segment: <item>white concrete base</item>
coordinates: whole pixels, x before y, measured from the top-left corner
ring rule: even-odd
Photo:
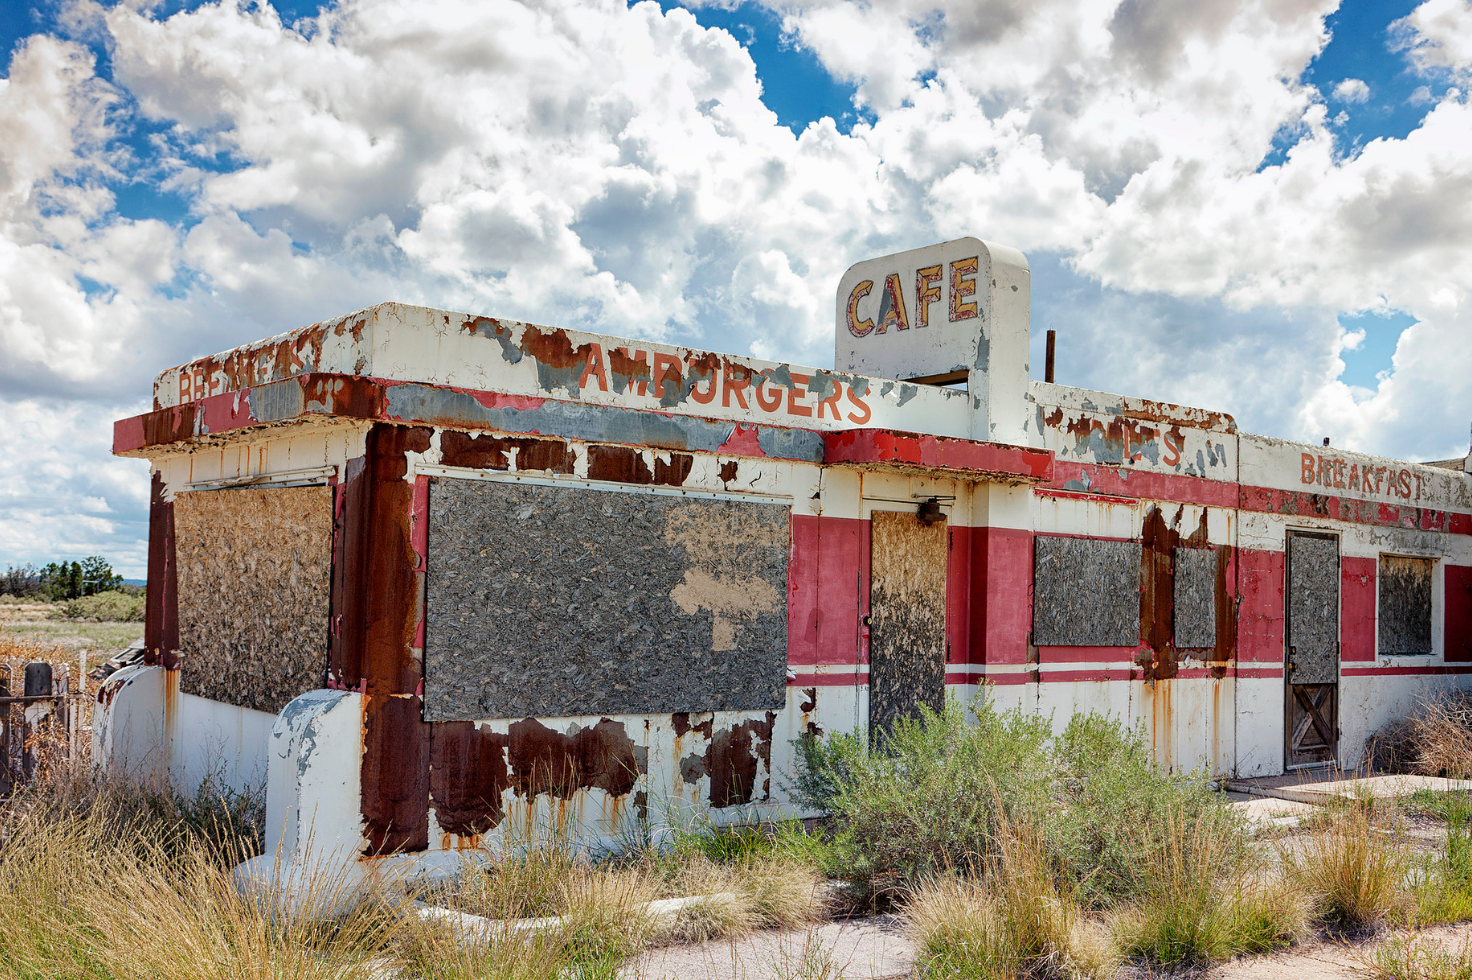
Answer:
[[[167,743],[165,723],[166,672],[162,667],[138,665],[121,669],[108,678],[99,686],[93,710],[92,739],[92,757],[94,764],[106,772],[126,780],[149,785],[160,785],[167,777]]]

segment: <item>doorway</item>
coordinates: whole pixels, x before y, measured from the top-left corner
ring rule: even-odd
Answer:
[[[869,728],[871,743],[891,729],[897,719],[918,717],[922,703],[938,713],[943,708],[946,653],[946,579],[948,560],[948,526],[944,518],[923,524],[913,512],[875,512],[871,523],[869,682]]]
[[[1295,769],[1329,765],[1337,760],[1338,723],[1337,700],[1339,665],[1339,604],[1340,566],[1337,536],[1327,534],[1289,531],[1287,537],[1286,572],[1285,745],[1285,769]]]

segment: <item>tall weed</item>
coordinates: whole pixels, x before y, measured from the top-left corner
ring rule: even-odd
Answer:
[[[1192,815],[1183,810],[1164,815],[1160,833],[1140,834],[1140,861],[1131,871],[1132,905],[1114,915],[1114,933],[1124,953],[1150,963],[1170,967],[1206,964],[1239,955],[1265,952],[1288,945],[1306,930],[1308,914],[1306,898],[1280,878],[1267,876],[1249,852],[1242,848],[1236,829],[1207,813]]]
[[[1377,822],[1374,806],[1356,803],[1331,814],[1324,827],[1306,838],[1299,849],[1283,848],[1282,856],[1285,873],[1305,887],[1314,896],[1317,912],[1327,925],[1346,931],[1359,931],[1377,926],[1396,910],[1404,908],[1408,900],[1407,879],[1413,863],[1404,843]]]

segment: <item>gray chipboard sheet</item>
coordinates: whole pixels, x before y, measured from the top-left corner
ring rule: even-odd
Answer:
[[[1040,646],[1109,646],[1136,647],[1140,641],[1141,545],[1138,541],[1116,541],[1040,535],[1035,538],[1033,643]]]
[[[1289,682],[1294,685],[1320,685],[1336,683],[1338,679],[1340,562],[1338,540],[1335,536],[1303,532],[1287,532],[1287,578],[1286,597],[1288,660],[1285,668]]]
[[[1432,652],[1431,624],[1432,620],[1432,575],[1434,564],[1430,559],[1389,555],[1382,555],[1379,560],[1378,605],[1378,652],[1383,655],[1427,654]]]
[[[782,708],[786,700],[789,508],[784,504],[437,477],[430,492],[424,700],[426,721]]]
[[[1217,636],[1216,611],[1217,553],[1214,549],[1190,548],[1176,548],[1174,555],[1173,610],[1173,639],[1176,649],[1197,650],[1215,647]]]

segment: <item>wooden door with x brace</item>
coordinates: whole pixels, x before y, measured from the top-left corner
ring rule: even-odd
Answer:
[[[1332,535],[1289,531],[1287,537],[1286,574],[1287,624],[1285,670],[1285,768],[1291,769],[1333,764],[1337,759],[1338,722],[1337,713],[1337,693],[1339,674],[1339,612],[1340,564],[1337,537]]]

